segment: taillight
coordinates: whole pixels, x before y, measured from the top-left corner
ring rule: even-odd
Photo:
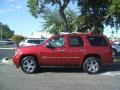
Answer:
[[[112,46],[109,46],[110,50],[109,51],[110,55],[112,55]]]
[[[110,46],[111,51],[112,50],[112,46]]]

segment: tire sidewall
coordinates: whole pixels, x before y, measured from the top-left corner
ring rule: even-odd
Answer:
[[[94,57],[90,57],[86,59],[83,65],[83,70],[89,74],[96,74],[100,73],[101,69],[101,65],[100,60]],[[95,72],[91,72],[88,70],[87,70],[86,66],[88,62],[92,61],[92,60],[96,61],[96,62],[98,65],[98,70]]]

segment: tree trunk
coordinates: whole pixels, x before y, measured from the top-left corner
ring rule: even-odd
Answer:
[[[64,13],[64,9],[60,8],[59,11],[59,13],[63,22],[64,28],[64,32],[68,32],[69,30],[68,29],[68,25],[66,17]]]
[[[68,26],[67,20],[64,12],[65,9],[68,5],[70,1],[71,0],[63,0],[63,4],[62,5],[61,0],[57,0],[57,2],[59,5],[59,13],[63,22],[64,30],[64,32],[68,32],[69,31]]]

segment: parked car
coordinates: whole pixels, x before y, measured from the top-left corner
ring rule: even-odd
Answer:
[[[84,34],[63,34],[61,35],[53,36],[44,42],[39,45],[35,46],[27,47],[22,47],[17,49],[15,55],[14,57],[13,55],[13,61],[17,68],[21,67],[22,71],[28,74],[36,72],[40,66],[79,66],[83,67],[83,70],[89,74],[95,74],[100,72],[102,65],[112,63],[113,60],[112,55],[112,50],[111,45],[109,41],[106,37],[102,35]]]
[[[46,39],[34,38],[30,38],[26,39],[22,41],[19,43],[19,47],[28,46],[33,46],[34,44],[34,46],[37,45],[38,45],[44,41]]]
[[[118,40],[114,40],[116,41],[112,41],[112,44],[118,45],[119,43],[120,45],[120,41]]]
[[[10,45],[15,43],[11,40],[0,40],[0,45]]]
[[[113,56],[117,56],[120,52],[120,44],[112,44],[112,51],[113,49],[112,53],[113,51]]]

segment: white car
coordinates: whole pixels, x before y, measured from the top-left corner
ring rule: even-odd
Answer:
[[[10,40],[0,40],[0,45],[10,45],[14,44],[14,42]]]
[[[44,41],[46,39],[39,39],[33,38],[29,38],[27,39],[26,39],[22,41],[19,43],[19,47],[28,46],[38,45]]]

